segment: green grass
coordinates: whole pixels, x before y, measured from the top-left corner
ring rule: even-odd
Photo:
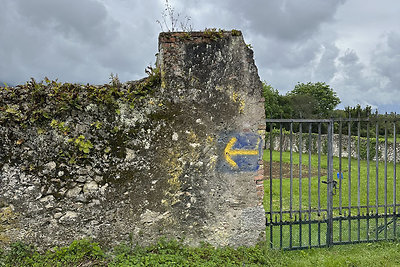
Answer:
[[[359,198],[360,205],[367,205],[367,192],[368,188],[367,177],[367,162],[364,160],[360,160],[360,177],[358,177],[358,161],[355,159],[351,159],[351,174],[349,178],[348,158],[342,158],[341,163],[341,169],[344,179],[338,180],[336,175],[339,170],[339,158],[335,156],[333,162],[334,174],[334,178],[337,182],[337,193],[333,199],[335,207],[339,207],[340,196],[339,185],[342,189],[342,207],[347,207],[350,199],[352,206],[357,206]],[[384,162],[379,162],[378,167],[378,203],[384,205],[385,197],[388,204],[393,204],[393,182],[394,172],[393,163],[387,163],[387,192],[386,197],[384,184],[385,176],[385,166]],[[376,205],[376,162],[370,160],[369,181],[369,205]],[[311,179],[311,208],[318,208],[318,177],[314,176]],[[283,195],[283,209],[289,210],[290,197],[288,193],[290,190],[290,179],[282,179]],[[308,207],[309,200],[308,191],[309,181],[308,176],[302,178],[302,208]],[[292,204],[293,208],[298,209],[299,205],[299,195],[300,197],[299,187],[300,183],[298,178],[293,178],[293,195]],[[274,209],[279,208],[279,192],[280,179],[273,179],[273,188],[272,186],[273,199],[278,200],[273,203]],[[320,184],[321,197],[320,205],[326,208],[326,184]],[[311,168],[313,172],[317,172],[318,164],[318,155],[311,155]],[[327,156],[321,155],[321,170],[327,170]],[[282,162],[290,163],[290,152],[282,152]],[[308,154],[302,154],[302,163],[308,171]],[[299,153],[293,153],[293,164],[299,163]],[[273,151],[273,161],[279,161],[280,156],[278,151]],[[396,189],[396,199],[400,201],[400,188]],[[264,160],[269,160],[269,152],[267,149],[264,154]],[[266,181],[266,192],[269,196],[269,181]],[[269,199],[267,196],[264,204],[269,208]],[[358,192],[358,179],[360,179],[360,195]],[[349,199],[349,180],[351,185],[351,193]],[[327,179],[326,175],[321,177],[321,181]],[[298,177],[298,173],[294,173],[294,176]],[[361,212],[366,211],[366,209],[361,209]],[[400,163],[395,169],[399,169]],[[353,213],[359,210],[353,209]],[[382,207],[379,211],[383,211]]]
[[[389,141],[387,142],[393,144],[394,142],[394,135],[389,135],[387,140]],[[400,141],[400,134],[396,134],[396,143],[399,143]],[[385,140],[384,136],[383,139],[381,136],[379,139],[380,141],[384,141]]]
[[[370,161],[369,182],[367,176],[367,164],[366,160],[360,160],[359,168],[357,159],[350,159],[350,175],[348,158],[341,158],[341,168],[339,158],[334,157],[333,163],[334,173],[334,180],[338,181],[336,193],[333,198],[334,216],[347,218],[349,209],[345,209],[351,203],[351,215],[364,214],[368,213],[366,208],[357,208],[358,204],[375,206],[377,196],[379,206],[385,204],[385,200],[388,205],[393,204],[394,194],[393,186],[394,168],[393,163],[388,163],[385,177],[385,162],[378,162],[378,177],[376,174],[376,162]],[[290,201],[292,201],[292,210],[299,210],[301,197],[301,209],[305,210],[312,209],[327,209],[327,185],[320,182],[320,196],[318,200],[318,176],[309,177],[305,176],[300,181],[298,173],[294,173],[294,177],[292,181],[292,198],[290,198],[290,190],[291,184],[290,179],[279,179],[279,174],[272,181],[272,190],[270,186],[270,180],[265,181],[265,192],[264,205],[267,212],[271,209],[270,196],[272,191],[272,207],[273,211],[279,211],[281,206],[283,211],[290,211]],[[387,227],[381,227],[391,221],[391,218],[385,219],[380,218],[376,220],[344,220],[334,222],[334,241],[355,241],[373,239],[397,238],[398,226],[394,229],[392,224]],[[272,243],[276,246],[290,246],[290,233],[292,237],[292,246],[303,246],[311,241],[311,245],[325,244],[326,232],[326,223],[315,223],[310,226],[306,224],[301,225],[301,233],[298,225],[278,227],[274,225]],[[312,173],[317,173],[318,163],[318,155],[311,155],[311,167]],[[294,212],[291,219],[288,213],[282,215],[282,221],[292,221],[299,217],[298,212]],[[282,152],[282,162],[290,164],[290,152]],[[317,212],[311,212],[311,220],[323,220],[324,211],[320,217]],[[303,169],[308,169],[308,154],[302,154]],[[327,163],[327,156],[321,156],[321,167],[326,173]],[[280,161],[280,153],[273,150],[272,157],[273,161]],[[293,153],[293,164],[299,164],[299,153]],[[336,174],[341,169],[344,178],[338,180]],[[400,201],[400,187],[396,189],[396,199]],[[267,149],[264,154],[264,160],[269,161],[269,152]],[[380,214],[386,210],[383,206],[377,209]],[[368,212],[376,213],[376,208],[371,207]],[[393,213],[393,208],[388,207],[386,212]],[[272,219],[280,222],[279,214]],[[326,175],[320,178],[321,182],[327,180]],[[386,195],[384,183],[385,178],[387,182]],[[281,233],[283,236],[282,245],[280,239]],[[267,237],[270,233],[270,229],[267,229]],[[282,183],[282,193],[280,189],[280,183]],[[343,207],[341,215],[339,207]],[[366,198],[369,190],[369,200]],[[311,188],[311,193],[309,196],[309,188]],[[399,169],[398,163],[395,169]],[[376,184],[376,177],[379,178]],[[269,237],[268,242],[272,242]]]
[[[329,249],[324,248],[322,249],[310,249],[298,251],[293,251],[281,252],[282,257],[280,261],[282,265],[276,265],[279,266],[337,266],[400,266],[400,257],[399,253],[400,249],[400,244],[388,242],[380,242],[380,243],[348,245],[336,246]]]
[[[299,251],[270,250],[265,242],[252,247],[242,247],[236,248],[228,247],[216,248],[205,243],[199,247],[188,247],[177,241],[169,241],[162,239],[156,244],[146,247],[132,246],[128,244],[122,244],[107,253],[102,250],[98,244],[85,240],[74,241],[69,247],[56,248],[40,254],[33,247],[20,243],[13,244],[8,251],[0,251],[0,266],[400,266],[400,243],[390,242],[336,246],[331,248],[308,249]]]

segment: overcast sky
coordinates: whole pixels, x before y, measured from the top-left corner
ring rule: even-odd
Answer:
[[[382,112],[400,111],[400,0],[207,0],[169,0],[176,13],[180,13],[180,21],[185,22],[185,15],[191,18],[189,23],[195,31],[207,28],[237,29],[242,30],[246,42],[252,45],[260,77],[283,94],[293,89],[298,82],[326,82],[335,90],[342,101],[341,107],[359,104],[372,106]],[[145,77],[144,68],[150,64],[154,64],[160,26],[156,21],[162,19],[162,13],[165,7],[165,0],[0,0],[0,82],[15,84],[25,83],[32,77],[41,81],[45,76],[65,82],[102,84],[108,82],[111,73],[118,74],[121,81],[134,80]]]

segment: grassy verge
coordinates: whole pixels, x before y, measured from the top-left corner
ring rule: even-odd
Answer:
[[[0,266],[400,266],[400,244],[391,242],[337,246],[329,249],[325,248],[296,251],[290,251],[270,250],[265,244],[259,244],[253,247],[240,247],[235,249],[230,247],[216,248],[206,244],[199,247],[190,247],[176,241],[160,240],[156,245],[145,247],[132,247],[128,245],[120,245],[108,253],[104,252],[98,244],[85,240],[75,241],[68,247],[52,249],[44,253],[39,253],[32,247],[21,243],[13,244],[9,250],[0,253]]]

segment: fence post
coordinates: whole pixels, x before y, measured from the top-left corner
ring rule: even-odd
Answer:
[[[327,232],[326,243],[327,247],[329,247],[333,245],[333,182],[334,184],[333,177],[333,140],[334,122],[332,119],[328,124],[328,138],[327,165],[327,171],[328,169],[327,178]]]

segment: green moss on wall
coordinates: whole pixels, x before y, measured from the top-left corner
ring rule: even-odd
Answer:
[[[159,69],[148,67],[146,70],[148,77],[136,82],[131,83],[121,84],[113,75],[110,83],[99,86],[65,83],[61,83],[56,80],[50,80],[45,77],[45,81],[37,82],[33,78],[28,82],[23,85],[19,85],[15,87],[0,87],[0,125],[10,122],[18,123],[22,126],[35,124],[40,125],[44,122],[51,121],[63,116],[63,114],[67,114],[73,110],[82,110],[90,104],[94,104],[102,106],[111,107],[117,110],[117,101],[129,103],[133,106],[135,102],[151,95],[155,88],[161,84],[160,73]],[[51,126],[59,128],[64,125],[55,124]]]

